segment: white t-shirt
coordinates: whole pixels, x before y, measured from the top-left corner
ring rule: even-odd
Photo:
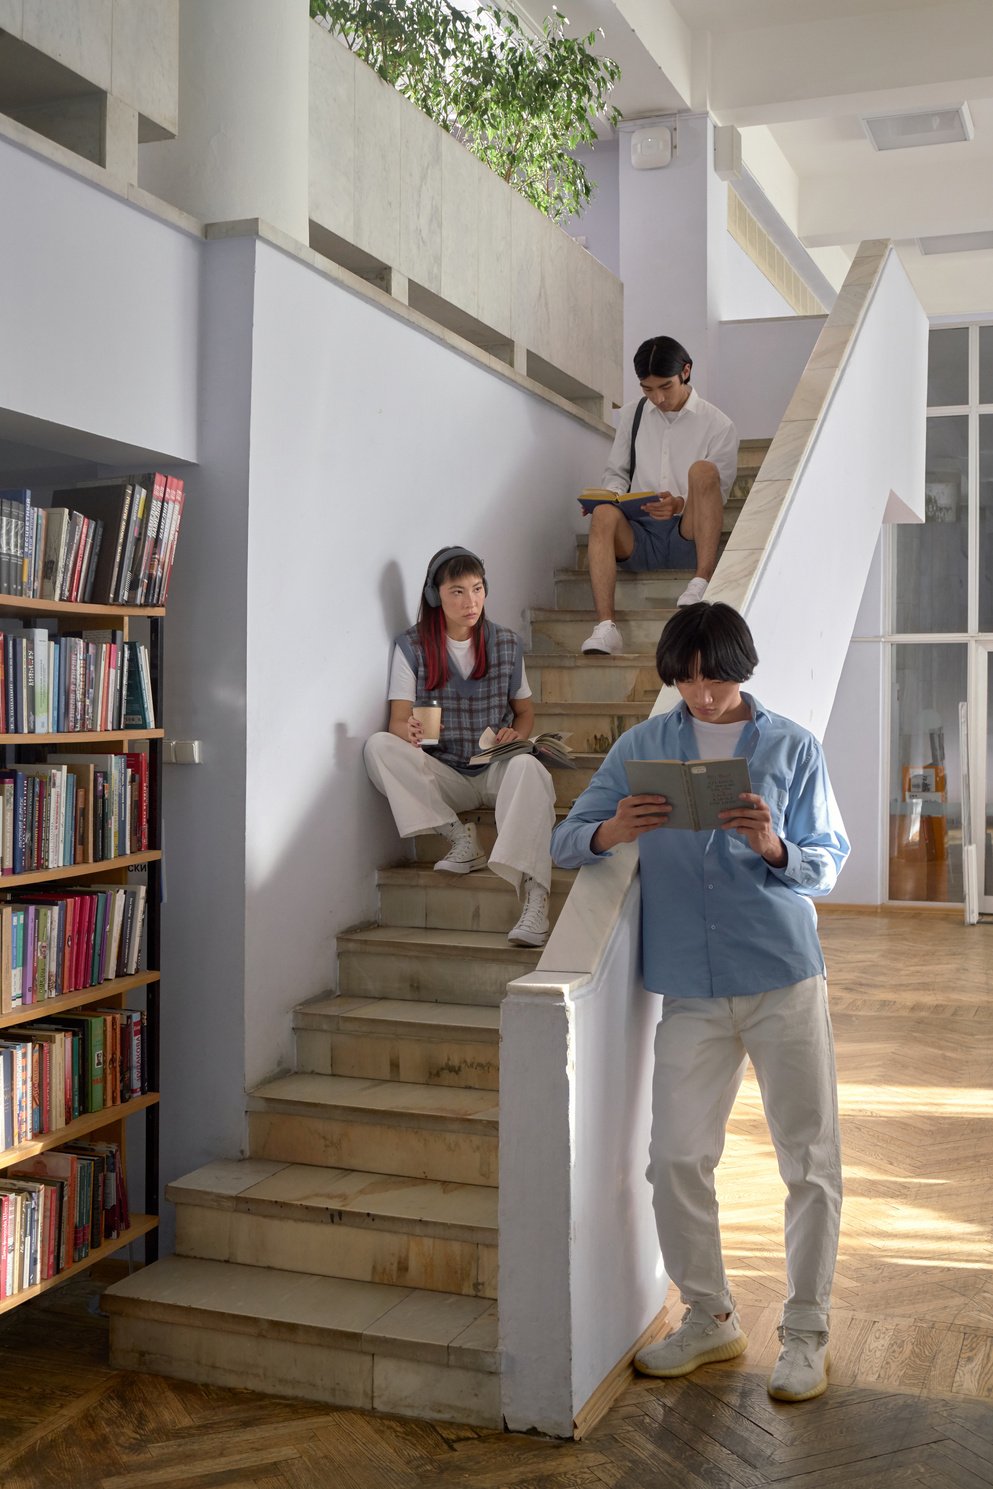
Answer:
[[[734,756],[747,720],[730,723],[713,723],[699,720],[693,717],[692,723],[700,759],[727,759]]]
[[[726,504],[737,470],[738,435],[732,421],[716,406],[699,397],[692,388],[683,408],[674,413],[664,413],[650,402],[645,405],[635,444],[635,470],[629,484],[630,437],[638,399],[624,405],[620,412],[617,431],[603,479],[604,488],[620,493],[628,491],[669,491],[675,496],[687,496],[688,470],[696,460],[711,460],[718,468],[722,498]]]
[[[414,702],[416,697],[416,680],[415,675],[400,648],[394,645],[387,699]],[[457,641],[446,637],[446,648],[450,666],[456,669],[461,677],[468,678],[471,674],[474,664],[474,657],[471,636],[464,641]],[[532,697],[522,660],[521,680],[520,687],[512,697],[519,700]]]

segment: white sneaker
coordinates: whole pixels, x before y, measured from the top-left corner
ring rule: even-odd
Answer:
[[[697,603],[704,598],[708,585],[708,580],[701,577],[693,577],[676,602],[677,608]]]
[[[727,1320],[721,1322],[696,1302],[686,1307],[681,1325],[674,1333],[642,1350],[635,1356],[634,1365],[643,1374],[664,1378],[682,1377],[705,1363],[730,1360],[742,1354],[747,1346],[747,1338],[743,1331],[736,1311],[732,1311]]]
[[[508,934],[508,942],[513,945],[539,947],[544,945],[549,931],[549,922],[547,910],[548,891],[532,878],[526,876],[524,880],[525,900],[522,912],[516,924]]]
[[[459,874],[466,874],[486,866],[487,856],[481,851],[474,823],[463,823],[457,820],[440,826],[438,831],[448,839],[450,844],[449,852],[434,865],[435,870]]]
[[[828,1384],[827,1376],[830,1363],[827,1332],[794,1330],[782,1325],[778,1331],[781,1344],[780,1352],[767,1384],[768,1395],[778,1400],[798,1402],[816,1398],[826,1391]]]
[[[597,622],[589,637],[582,643],[581,650],[582,654],[617,655],[623,652],[623,641],[620,631],[612,620]]]

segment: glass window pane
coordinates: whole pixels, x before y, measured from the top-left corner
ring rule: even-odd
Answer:
[[[993,415],[979,415],[979,462],[979,484],[978,493],[979,515],[979,560],[978,581],[979,603],[978,625],[981,632],[993,632]]]
[[[896,530],[896,568],[894,628],[897,632],[941,632],[965,630],[967,621],[967,529],[968,418],[964,415],[928,418],[925,481],[925,524],[900,524]]]
[[[968,327],[931,330],[929,339],[927,401],[929,407],[968,404]]]
[[[993,325],[979,327],[979,403],[993,403]]]
[[[967,657],[965,645],[936,644],[894,646],[893,651],[889,890],[891,900],[962,902],[960,777],[958,738],[958,704],[966,697]]]

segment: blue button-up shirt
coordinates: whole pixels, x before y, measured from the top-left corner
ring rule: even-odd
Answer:
[[[735,831],[654,830],[638,838],[641,874],[643,975],[648,990],[672,996],[721,997],[756,994],[798,982],[825,970],[811,897],[828,895],[850,850],[828,777],[821,746],[809,731],[781,716],[768,713],[750,694],[741,694],[753,713],[743,730],[736,752],[747,760],[752,788],[770,807],[773,827],[785,844],[788,862],[781,868],[772,867]],[[630,729],[617,742],[552,839],[552,859],[563,868],[599,862],[590,844],[599,824],[613,816],[620,798],[630,794],[623,766],[626,759],[699,759],[692,718],[685,703]]]

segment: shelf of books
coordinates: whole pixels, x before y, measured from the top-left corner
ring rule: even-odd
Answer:
[[[141,1238],[147,1261],[155,1258],[157,1241],[160,886],[161,679],[164,606],[184,498],[182,482],[156,473],[38,493],[19,489],[0,493],[0,1314]],[[144,1211],[131,1210],[127,1138],[139,1130],[143,1135]]]

